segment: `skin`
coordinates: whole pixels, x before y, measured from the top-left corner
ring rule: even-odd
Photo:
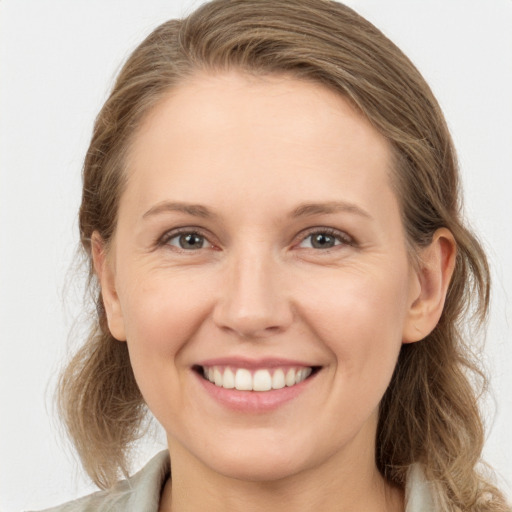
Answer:
[[[128,185],[121,196],[117,230],[107,253],[99,234],[93,236],[93,256],[103,293],[110,329],[116,339],[127,341],[134,373],[148,406],[166,431],[171,456],[173,481],[165,486],[160,509],[176,512],[198,510],[363,511],[404,509],[402,490],[390,487],[376,470],[374,449],[378,407],[392,374],[402,343],[418,342],[434,328],[441,313],[455,255],[454,241],[448,230],[439,230],[415,266],[409,257],[398,202],[390,184],[391,152],[387,141],[340,96],[316,84],[285,77],[249,77],[235,72],[212,75],[199,75],[176,88],[146,117],[133,142],[127,164]],[[204,390],[192,366],[207,358],[287,358],[322,367],[298,396],[274,410],[262,413],[235,412],[217,403]],[[200,233],[202,247],[181,248],[176,228]],[[311,235],[326,232],[335,240],[333,247],[314,248]],[[169,205],[178,202],[206,207],[211,216],[197,215],[204,210],[178,211]],[[308,203],[323,207],[296,209]]]

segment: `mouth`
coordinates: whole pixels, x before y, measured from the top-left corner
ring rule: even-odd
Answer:
[[[220,388],[242,391],[251,391],[261,393],[296,386],[311,377],[319,371],[321,367],[317,366],[281,366],[266,368],[256,368],[256,369],[223,365],[194,365],[193,370],[206,380]]]

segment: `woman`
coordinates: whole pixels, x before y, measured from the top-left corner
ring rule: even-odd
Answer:
[[[472,307],[481,322],[487,310],[489,293],[488,267],[481,246],[461,222],[456,158],[443,116],[428,86],[407,58],[373,26],[343,5],[319,0],[285,2],[219,0],[203,6],[183,21],[170,21],[154,31],[129,58],[97,120],[85,163],[80,225],[82,245],[90,258],[92,285],[98,284],[97,321],[87,341],[61,378],[60,399],[67,426],[86,470],[98,485],[107,490],[56,510],[409,510],[508,510],[501,493],[475,470],[482,450],[483,430],[467,371],[479,374],[463,334]],[[120,473],[126,473],[129,446],[137,437],[148,407],[166,431],[169,448],[132,479],[113,486]]]

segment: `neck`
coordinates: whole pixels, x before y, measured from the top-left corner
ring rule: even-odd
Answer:
[[[190,460],[190,454],[180,446],[174,445],[171,451],[172,477],[165,486],[159,512],[190,512],[198,510],[207,510],[211,512],[227,512],[243,510],[247,512],[266,510],[270,512],[311,512],[321,510],[325,512],[383,512],[404,512],[404,499],[402,490],[392,486],[381,476],[375,464],[373,453],[358,453],[356,457],[347,457],[343,465],[337,456],[323,463],[321,467],[314,467],[278,480],[270,481],[246,481],[222,475],[210,469],[196,459]]]

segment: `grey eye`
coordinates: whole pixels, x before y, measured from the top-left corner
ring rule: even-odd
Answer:
[[[185,250],[195,250],[202,249],[207,243],[204,237],[196,233],[183,233],[173,237],[169,239],[167,243],[172,246],[178,247]]]
[[[309,235],[305,238],[301,244],[301,247],[305,247],[319,249],[326,249],[334,247],[336,245],[340,245],[340,240],[336,236],[323,232],[317,232]]]

